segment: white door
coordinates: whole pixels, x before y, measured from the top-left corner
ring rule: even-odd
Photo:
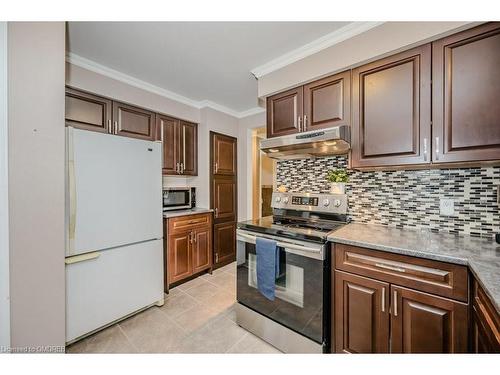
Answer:
[[[86,254],[90,259],[66,265],[66,342],[72,341],[79,337],[163,299],[163,240],[154,240],[136,244],[102,251],[95,254]]]
[[[81,130],[68,128],[68,176],[69,238],[67,255],[75,255],[163,237],[162,228],[162,183],[161,160],[161,143],[141,140]]]

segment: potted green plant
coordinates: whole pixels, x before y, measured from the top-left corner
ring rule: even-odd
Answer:
[[[333,170],[329,170],[327,175],[327,179],[331,184],[330,194],[345,194],[345,184],[349,181],[349,177],[345,168],[338,168]]]

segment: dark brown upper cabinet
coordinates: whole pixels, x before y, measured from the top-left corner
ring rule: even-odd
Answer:
[[[267,138],[298,133],[302,130],[303,100],[303,87],[301,86],[272,96],[267,98]]]
[[[500,22],[489,23],[433,42],[433,162],[466,162],[496,160],[500,160],[500,107],[499,103],[500,91]]]
[[[162,141],[163,147],[163,175],[197,175],[197,146],[198,142],[197,137],[197,124],[191,123],[173,118],[165,115],[157,114],[156,119],[157,135],[156,139]]]
[[[352,73],[353,88],[352,86],[353,111],[351,139],[352,143],[352,167],[356,168],[430,163],[431,133],[431,45],[427,44],[354,69]]]
[[[107,133],[112,133],[111,119],[113,114],[111,112],[112,104],[111,100],[67,87],[65,99],[65,119],[66,125],[81,129]]]
[[[155,113],[144,109],[127,104],[118,102],[113,102],[113,118],[114,134],[124,136],[147,140],[155,140]]]
[[[214,133],[212,137],[213,163],[213,174],[218,175],[235,176],[236,174],[237,159],[236,150],[236,140],[232,137],[217,133]]]
[[[310,83],[304,86],[304,112],[302,121],[303,123],[303,131],[308,131],[342,125],[350,125],[350,118],[351,72],[348,71]]]

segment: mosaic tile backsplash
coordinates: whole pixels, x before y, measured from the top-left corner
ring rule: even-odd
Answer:
[[[370,172],[350,171],[350,181],[346,187],[349,203],[349,215],[354,222],[379,224],[402,228],[409,227],[491,238],[495,233],[500,232],[500,213],[497,203],[496,189],[500,182],[500,167],[484,167],[483,168],[441,169],[406,171],[376,171]],[[288,160],[278,161],[276,181],[277,186],[284,185],[291,192],[305,192],[328,193],[331,185],[326,178],[328,170],[347,166],[347,159],[343,156],[312,159]],[[455,216],[440,216],[440,198],[454,198]]]

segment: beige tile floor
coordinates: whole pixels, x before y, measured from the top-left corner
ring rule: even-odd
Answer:
[[[67,347],[67,353],[280,353],[277,349],[235,324],[236,265],[233,263],[214,271],[212,275],[205,274],[173,289],[166,295],[165,304],[161,307],[152,307],[146,310]]]

